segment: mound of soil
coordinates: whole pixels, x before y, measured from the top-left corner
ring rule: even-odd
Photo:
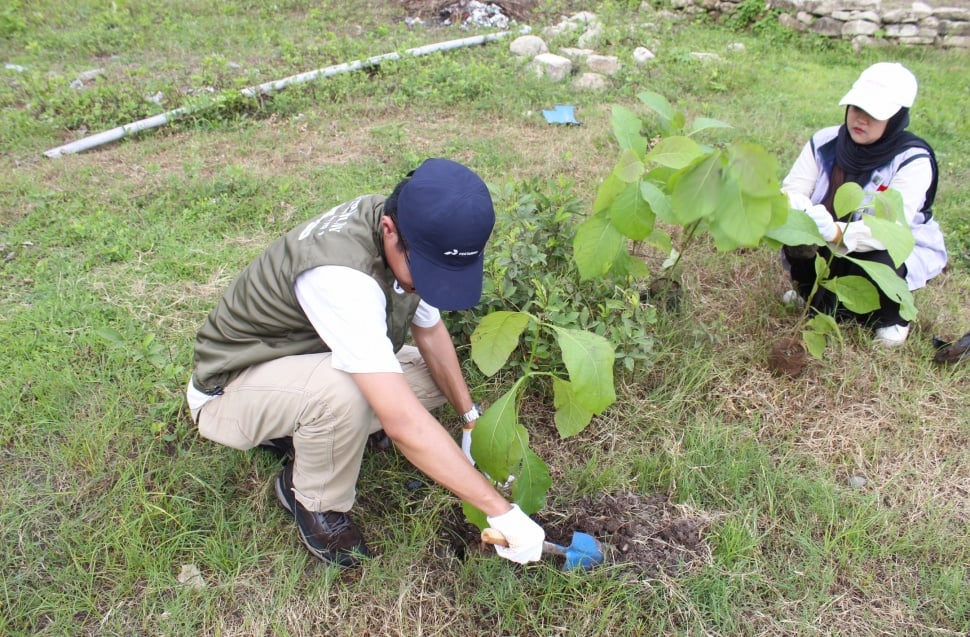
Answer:
[[[622,572],[638,579],[675,575],[709,558],[710,550],[703,538],[710,520],[685,515],[669,502],[668,497],[658,494],[646,496],[633,493],[613,493],[584,498],[577,503],[575,511],[553,519],[540,514],[534,517],[547,531],[547,540],[567,546],[571,541],[573,532],[578,531],[590,534],[602,543],[605,549],[605,564],[621,568]],[[444,530],[443,536],[450,542],[452,551],[461,558],[469,551],[492,550],[481,545],[479,530],[464,520],[459,506]]]
[[[797,378],[802,372],[808,361],[806,350],[800,339],[785,337],[774,343],[768,356],[768,366],[771,372],[778,376],[787,376],[791,378]]]

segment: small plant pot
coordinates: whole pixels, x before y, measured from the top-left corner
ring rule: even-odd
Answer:
[[[682,288],[679,282],[667,277],[660,277],[652,280],[646,293],[641,295],[641,301],[651,301],[656,307],[661,307],[670,312],[676,312],[680,309],[682,296]]]
[[[786,337],[777,341],[773,344],[767,360],[769,369],[775,376],[787,376],[791,378],[796,378],[801,374],[808,360],[807,352],[800,338]]]

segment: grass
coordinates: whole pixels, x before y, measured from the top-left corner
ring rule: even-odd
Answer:
[[[0,541],[0,634],[544,635],[957,635],[970,631],[970,420],[967,367],[939,368],[931,363],[930,335],[958,336],[970,328],[970,132],[965,115],[967,53],[919,48],[850,52],[844,44],[792,37],[774,28],[745,33],[700,21],[665,21],[629,3],[601,2],[596,8],[606,27],[600,48],[623,58],[648,39],[658,58],[645,69],[627,64],[603,93],[580,93],[533,78],[498,44],[381,65],[377,70],[294,87],[257,103],[234,97],[241,87],[327,65],[467,35],[456,28],[405,28],[398,3],[274,2],[15,2],[0,10],[0,60],[27,70],[0,70],[0,378]],[[933,143],[943,171],[936,213],[947,234],[952,266],[916,296],[920,314],[909,343],[900,351],[873,351],[863,330],[846,328],[846,341],[795,381],[768,376],[763,363],[769,342],[796,319],[776,300],[787,284],[774,256],[764,249],[725,254],[696,249],[685,264],[685,307],[679,319],[661,315],[653,329],[652,364],[620,379],[620,401],[578,437],[563,442],[538,418],[531,433],[555,477],[549,508],[562,510],[586,493],[626,491],[667,494],[681,509],[711,522],[705,538],[711,556],[680,574],[635,582],[613,570],[563,574],[548,564],[522,568],[472,552],[462,560],[446,537],[456,501],[438,488],[405,489],[419,474],[396,454],[365,456],[356,515],[379,558],[350,573],[325,567],[307,554],[271,494],[278,465],[264,454],[236,452],[197,438],[182,404],[195,329],[234,275],[273,238],[320,209],[363,192],[385,192],[424,156],[448,156],[470,163],[496,188],[528,179],[572,190],[589,203],[616,157],[608,120],[612,104],[634,105],[637,91],[656,90],[690,112],[735,125],[711,140],[750,139],[777,155],[782,172],[814,129],[840,121],[839,97],[863,67],[890,57],[911,67],[922,84],[911,128]],[[41,156],[47,148],[194,101],[205,86],[228,98],[218,108],[86,153],[54,160]],[[538,112],[556,103],[576,104],[582,127],[549,127]],[[538,29],[569,13],[568,2],[537,2],[531,22]],[[199,567],[205,588],[181,586],[177,575],[187,564]],[[105,68],[83,91],[68,87],[80,72]],[[481,400],[499,395],[495,382],[473,376]],[[688,55],[697,50],[717,52],[723,63],[701,63]],[[867,478],[862,490],[847,486],[852,475]],[[161,107],[144,98],[162,92]],[[646,254],[652,268],[663,256]]]

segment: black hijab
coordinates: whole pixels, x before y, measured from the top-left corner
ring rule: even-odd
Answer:
[[[864,187],[869,182],[872,171],[887,164],[897,155],[906,149],[915,147],[925,149],[929,154],[933,171],[933,178],[923,206],[924,211],[930,211],[936,194],[938,168],[934,153],[926,141],[905,129],[910,124],[909,109],[904,107],[891,117],[882,136],[872,144],[861,145],[853,141],[847,127],[846,122],[839,128],[836,142],[836,165],[841,167],[845,173],[845,181],[853,181]],[[849,107],[846,106],[846,121]]]

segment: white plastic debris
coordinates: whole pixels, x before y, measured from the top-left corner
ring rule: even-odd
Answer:
[[[186,587],[201,590],[206,588],[205,582],[197,566],[193,564],[187,564],[182,566],[181,570],[177,578],[180,584]]]

